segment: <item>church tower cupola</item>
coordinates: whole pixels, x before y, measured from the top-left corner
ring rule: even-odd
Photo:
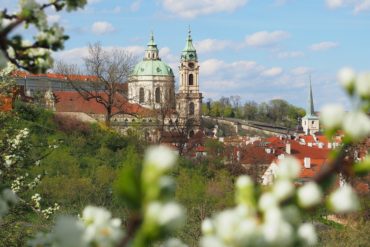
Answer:
[[[152,32],[151,35],[149,43],[147,45],[147,49],[145,51],[145,56],[144,60],[160,60],[159,56],[159,52],[157,46],[157,45],[154,40],[154,36]]]
[[[183,61],[197,61],[197,55],[196,50],[193,45],[192,41],[191,32],[190,28],[189,27],[188,35],[185,47],[182,52],[181,59]]]

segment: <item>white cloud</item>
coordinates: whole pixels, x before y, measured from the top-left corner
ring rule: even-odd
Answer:
[[[275,77],[281,74],[282,74],[283,70],[282,68],[278,67],[272,67],[272,68],[264,70],[261,74],[262,76],[269,77]]]
[[[47,15],[47,21],[50,23],[55,23],[60,21],[61,17],[62,16],[58,15],[50,14],[51,15]]]
[[[326,4],[329,8],[333,9],[338,8],[344,6],[344,1],[342,0],[326,0]]]
[[[277,57],[281,59],[294,58],[304,57],[304,52],[300,51],[286,51],[284,52],[279,52],[277,55]]]
[[[135,2],[134,0],[130,6],[130,10],[133,12],[135,12],[139,10],[141,6],[141,2],[143,1],[140,0],[135,0]]]
[[[53,53],[53,58],[57,60],[60,60],[67,63],[72,64],[83,65],[83,58],[87,57],[89,53],[88,51],[88,47],[86,45],[85,47],[73,48],[74,49],[65,50]],[[139,58],[143,57],[144,52],[145,48],[142,46],[128,46],[124,47],[112,46],[107,46],[102,48],[107,51],[111,51],[114,49],[121,49],[126,51],[130,53],[134,56]]]
[[[360,12],[366,11],[370,10],[370,0],[325,0],[327,7],[331,9],[335,9],[343,7],[349,7],[353,8],[353,12],[356,14]]]
[[[297,68],[293,68],[291,71],[292,74],[295,75],[305,75],[313,71],[312,70],[312,69],[308,67],[295,67]]]
[[[164,8],[171,13],[177,16],[184,18],[194,18],[198,16],[211,14],[221,12],[232,12],[241,7],[245,5],[249,0],[231,0],[233,1],[227,0],[160,0]]]
[[[219,51],[231,46],[232,45],[230,41],[225,40],[207,39],[203,39],[205,40],[197,41],[194,44],[196,48],[198,53],[206,53],[210,52]]]
[[[94,22],[91,28],[92,32],[97,35],[100,35],[113,32],[115,29],[111,23],[103,21],[98,21],[100,22]]]
[[[315,51],[323,51],[328,50],[334,48],[338,46],[338,43],[330,41],[326,41],[322,42],[313,44],[310,46],[310,50]]]
[[[365,0],[363,1],[362,1],[358,3],[354,6],[354,13],[358,13],[364,11],[370,10],[370,0]]]
[[[290,37],[290,35],[288,32],[277,30],[279,31],[274,31],[270,32],[266,31],[262,31],[254,33],[246,38],[246,43],[247,45],[261,47],[274,45],[275,44]]]

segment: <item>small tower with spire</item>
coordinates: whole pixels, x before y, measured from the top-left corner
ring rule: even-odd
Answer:
[[[154,40],[154,35],[152,31],[149,43],[147,45],[147,49],[145,51],[145,55],[144,60],[160,60],[159,55],[159,49],[158,51],[157,45]]]
[[[302,123],[303,131],[304,131],[306,135],[313,134],[314,134],[319,131],[319,119],[316,115],[314,110],[314,106],[312,88],[311,78],[310,76],[309,89],[308,102],[306,110],[306,114],[302,119]]]
[[[197,54],[196,50],[193,45],[192,40],[191,31],[189,27],[188,35],[185,47],[181,54],[181,59],[179,69],[179,90],[176,96],[176,108],[180,118],[185,122],[189,122],[197,128],[199,128],[201,120],[202,95],[199,91],[199,67]]]

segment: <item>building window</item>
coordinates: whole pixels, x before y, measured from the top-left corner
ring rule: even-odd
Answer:
[[[158,88],[160,87],[156,88],[155,93],[155,99],[156,103],[160,103],[160,88]]]
[[[194,74],[189,74],[189,85],[193,85],[193,79],[194,81],[193,75]]]
[[[189,105],[189,115],[192,115],[190,116],[194,115],[194,104],[192,101]]]
[[[144,88],[140,88],[139,93],[139,103],[143,103],[144,101]]]

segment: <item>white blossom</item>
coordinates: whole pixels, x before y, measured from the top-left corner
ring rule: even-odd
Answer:
[[[345,117],[345,112],[342,106],[340,105],[334,104],[330,104],[332,105],[326,105],[322,110],[320,116],[322,122],[325,127],[329,129],[338,128],[340,128]]]
[[[161,146],[153,146],[147,149],[144,164],[147,166],[152,166],[156,167],[159,171],[163,171],[161,172],[167,171],[173,167],[174,166],[177,159],[177,155],[176,155],[175,151],[163,145],[159,145]]]
[[[359,208],[359,203],[358,198],[355,192],[352,188],[352,187],[346,184],[338,189],[330,195],[329,200],[329,205],[332,209],[333,210],[338,213],[347,213],[355,211]]]
[[[359,95],[366,98],[366,97],[370,97],[370,73],[361,73],[363,74],[359,74],[355,83],[355,89],[358,95]]]
[[[277,200],[281,201],[286,199],[291,196],[292,196],[295,190],[294,186],[292,182],[288,180],[277,180],[273,186],[272,192],[277,199]]]
[[[354,112],[349,112],[346,116],[343,123],[343,127],[346,133],[353,138],[357,140],[363,139],[363,138],[367,137],[370,133],[370,119],[365,113],[358,111]]]
[[[164,226],[169,229],[177,229],[181,227],[185,222],[185,211],[183,207],[180,204],[172,202],[171,202],[164,204],[158,216],[159,217],[158,221],[161,226]]]
[[[293,179],[298,178],[301,168],[299,161],[295,158],[291,156],[289,156],[279,161],[278,169],[276,171],[276,177],[278,178],[289,179]]]
[[[293,227],[288,223],[283,220],[268,220],[263,226],[263,235],[266,242],[272,246],[290,246],[293,241],[294,237],[293,236]]]
[[[161,247],[187,247],[187,245],[182,242],[178,239],[174,238],[170,238],[172,239],[169,239],[166,241],[165,242],[162,246],[161,244]]]
[[[322,199],[322,192],[319,186],[314,182],[309,182],[304,185],[298,189],[297,193],[298,201],[299,205],[303,207],[304,208],[309,208],[314,206],[320,203]]]
[[[261,210],[264,211],[268,210],[269,208],[276,207],[278,205],[278,201],[276,197],[270,192],[266,192],[261,195],[259,199],[258,205]]]
[[[210,235],[214,233],[214,226],[211,219],[205,218],[207,219],[203,220],[201,227],[202,233],[205,235]]]
[[[343,68],[338,72],[337,76],[338,80],[344,88],[349,89],[353,87],[356,77],[355,72],[350,68]]]
[[[122,238],[123,234],[122,230],[120,228],[121,224],[121,220],[117,218],[112,219],[111,214],[109,211],[103,208],[91,206],[87,206],[84,210],[82,216],[82,220],[85,226],[85,229],[83,237],[84,241],[89,243],[93,243],[98,246],[110,246],[114,243],[116,243]]]
[[[250,186],[253,186],[253,182],[251,178],[248,176],[244,175],[239,177],[238,178],[236,182],[236,186],[238,189],[242,189]]]
[[[297,232],[298,236],[303,242],[306,245],[311,246],[316,245],[318,241],[318,237],[316,233],[315,229],[313,225],[309,223],[305,223],[301,225],[300,225]]]
[[[157,201],[155,202],[151,202],[147,207],[145,214],[145,218],[150,222],[154,222],[160,226],[169,229],[177,229],[181,227],[185,222],[185,212],[184,208],[180,205],[174,202],[170,202],[163,204]]]
[[[221,240],[214,236],[205,236],[207,237],[202,237],[200,241],[200,246],[203,247],[229,247],[229,245],[224,244]]]

